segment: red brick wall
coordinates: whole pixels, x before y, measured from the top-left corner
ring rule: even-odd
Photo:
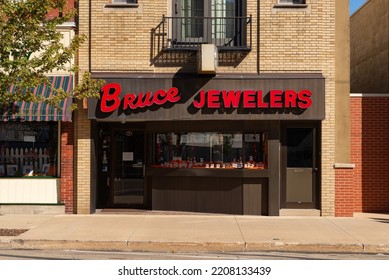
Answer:
[[[72,122],[62,122],[61,125],[61,198],[60,196],[61,203],[65,203],[65,209],[66,213],[73,213],[74,209],[74,175],[73,171],[74,157],[74,126]]]
[[[350,97],[350,122],[351,134],[350,132],[351,150],[350,161],[355,164],[354,175],[354,203],[353,212],[363,212],[362,205],[362,154],[363,140],[362,136],[363,132],[362,119],[363,114],[362,109],[362,97]]]
[[[387,97],[351,97],[350,101],[351,117],[350,121],[351,127],[351,162],[356,165],[354,171],[346,170],[336,170],[336,175],[335,212],[337,216],[350,216],[355,212],[389,212],[389,108],[389,96]]]
[[[354,169],[335,169],[335,184],[336,188],[335,203],[335,216],[339,216],[348,217],[353,216],[354,207],[355,199],[355,194],[354,173]]]
[[[75,6],[75,1],[73,0],[68,0],[67,3],[67,9],[64,11],[72,10]],[[59,14],[57,8],[56,10],[52,10],[47,16],[49,18],[54,17],[58,17]]]

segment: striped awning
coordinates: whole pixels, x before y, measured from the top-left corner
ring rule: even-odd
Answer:
[[[14,102],[13,107],[12,114],[7,114],[1,115],[1,121],[18,121],[16,120],[25,121],[72,121],[72,114],[69,108],[72,103],[72,98],[67,98],[60,102],[58,108],[49,105],[44,102],[35,103],[22,101],[20,102]],[[34,89],[34,95],[42,95],[49,98],[53,93],[52,88],[58,89],[61,88],[67,92],[71,92],[73,88],[73,76],[50,76],[49,79],[51,83],[51,87],[46,85],[39,86]],[[10,87],[10,92],[14,91],[14,87]]]

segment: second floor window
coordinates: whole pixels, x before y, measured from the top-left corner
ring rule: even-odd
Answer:
[[[246,15],[245,0],[173,0],[174,35],[177,44],[190,44],[213,43],[219,46],[227,46],[242,45],[242,40],[245,40],[246,25],[247,19],[243,17]]]

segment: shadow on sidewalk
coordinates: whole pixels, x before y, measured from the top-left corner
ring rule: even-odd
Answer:
[[[382,223],[386,223],[389,224],[389,217],[388,219],[380,218],[372,218],[372,220]]]

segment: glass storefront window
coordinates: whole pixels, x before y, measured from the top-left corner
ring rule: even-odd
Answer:
[[[58,123],[54,122],[8,122],[0,124],[0,177],[12,177],[35,176],[50,176],[57,177],[58,153]]]
[[[266,165],[265,158],[265,133],[231,133],[209,132],[202,133],[200,132],[184,132],[182,133],[161,133],[155,134],[154,141],[154,160],[153,167],[174,168],[241,168],[264,169]]]

